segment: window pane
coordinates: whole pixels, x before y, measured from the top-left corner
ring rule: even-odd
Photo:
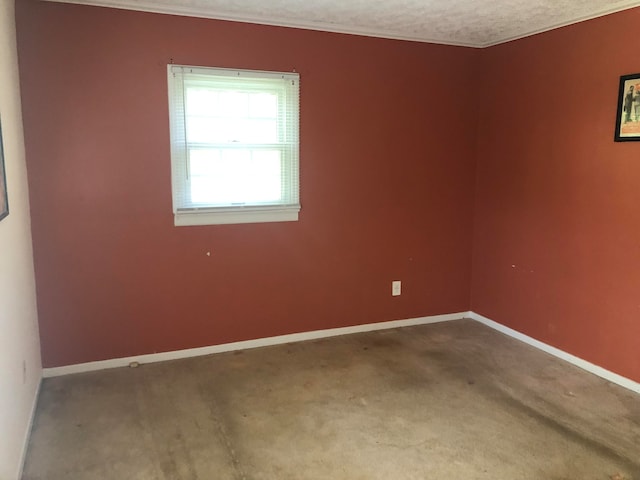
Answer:
[[[251,175],[247,184],[248,189],[254,193],[255,197],[255,201],[282,201],[282,172],[281,151],[277,150],[254,150],[252,153],[251,170]]]
[[[187,143],[244,143],[261,144],[278,143],[277,130],[277,120],[249,119],[224,119],[212,117],[187,117]]]
[[[219,111],[218,115],[222,117],[232,118],[235,117],[248,117],[248,103],[249,99],[247,93],[232,91],[221,91],[219,94]]]
[[[233,141],[232,126],[224,119],[212,117],[193,116],[189,116],[186,120],[187,143],[227,143]]]
[[[234,132],[241,142],[248,143],[278,143],[277,130],[277,120],[248,119],[237,126],[239,127],[238,131]]]
[[[250,94],[231,91],[223,92],[198,88],[190,88],[188,92],[188,107],[186,121],[186,134],[188,143],[248,143],[257,144],[278,143],[277,98],[276,94]]]
[[[190,176],[209,176],[217,174],[216,166],[220,164],[220,150],[208,149],[209,150],[199,149],[192,149],[190,152]]]
[[[218,100],[218,90],[191,87],[186,89],[186,110],[188,115],[215,115],[219,111]]]
[[[191,202],[196,203],[209,203],[219,205],[244,204],[253,204],[277,202],[281,200],[281,152],[276,150],[222,149],[191,149],[190,153],[191,191]]]
[[[278,103],[276,94],[260,93],[251,94],[249,98],[249,115],[254,118],[269,118],[273,119],[277,118],[277,107]]]

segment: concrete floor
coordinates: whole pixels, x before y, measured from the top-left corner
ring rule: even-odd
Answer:
[[[341,337],[49,379],[43,384],[23,479],[71,480],[80,479],[122,480],[181,479],[189,480],[412,479],[450,479],[640,480],[640,396],[594,376],[470,320],[452,322]]]

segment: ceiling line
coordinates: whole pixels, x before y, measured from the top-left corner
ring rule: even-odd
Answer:
[[[41,0],[56,3],[64,3],[156,13],[246,23],[345,34],[356,35],[387,39],[482,49],[506,43],[586,21],[640,6],[640,0],[630,0],[615,7],[596,11],[595,13],[525,32],[518,35],[503,38],[487,43],[472,43],[432,38],[419,37],[396,32],[383,31],[352,26],[343,26],[330,23],[286,20],[275,18],[236,15],[219,12],[212,12],[206,9],[184,5],[159,5],[152,1],[106,0]]]

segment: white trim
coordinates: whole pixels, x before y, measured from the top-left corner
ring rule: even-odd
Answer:
[[[140,364],[187,358],[208,355],[218,353],[262,347],[331,337],[357,333],[436,323],[464,319],[468,312],[448,314],[374,323],[290,334],[224,344],[189,349],[149,354],[84,363],[43,369],[43,376],[46,378],[70,374],[107,369],[127,366],[135,362]]]
[[[468,317],[498,331],[572,364],[580,368],[596,375],[602,378],[632,391],[636,393],[640,393],[640,384],[632,380],[598,366],[580,358],[521,333],[474,312],[470,311]]]
[[[205,225],[228,224],[282,222],[298,221],[300,206],[293,207],[247,208],[241,207],[234,209],[221,209],[218,211],[209,210],[191,211],[180,210],[174,214],[174,226],[190,226]]]
[[[330,23],[287,20],[275,17],[256,17],[230,14],[225,12],[218,12],[186,5],[159,5],[152,1],[110,0],[44,0],[52,2],[76,4],[121,9],[181,16],[204,18],[227,21],[264,25],[337,33],[398,40],[476,48],[482,46],[476,44],[431,38],[427,38],[395,32],[380,31],[354,26],[341,26]]]
[[[580,23],[634,8],[640,6],[640,1],[636,0],[630,0],[613,8],[606,8],[595,12],[591,14],[574,19],[550,25],[550,26],[540,28],[525,32],[521,34],[502,38],[496,41],[482,45],[481,48],[486,48],[532,36],[564,27]]]
[[[36,411],[42,383],[42,377],[39,378],[37,386],[33,400],[30,414],[30,418],[27,427],[25,431],[23,440],[22,445],[22,450],[20,463],[18,468],[18,472],[17,479],[21,479],[23,476],[24,468],[30,439],[34,421],[35,419]]]
[[[458,313],[430,316],[321,330],[297,333],[237,342],[182,350],[156,353],[77,364],[43,369],[43,378],[128,366],[135,362],[141,364],[194,357],[226,352],[270,346],[364,332],[443,322],[470,318],[491,328],[554,356],[602,378],[637,393],[640,393],[640,384],[634,381],[549,345],[496,322],[472,311]]]
[[[640,6],[640,0],[629,0],[613,8],[606,8],[589,15],[529,31],[514,36],[501,38],[495,41],[483,44],[431,38],[381,30],[368,29],[356,26],[340,26],[329,23],[287,20],[276,17],[261,17],[237,15],[200,8],[187,5],[159,5],[151,0],[142,1],[130,0],[44,0],[59,3],[67,3],[121,9],[184,16],[214,19],[228,21],[285,27],[365,36],[390,39],[475,48],[486,48],[563,27],[615,13]]]

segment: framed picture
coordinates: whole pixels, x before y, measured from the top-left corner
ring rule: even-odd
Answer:
[[[619,142],[626,141],[640,141],[640,73],[621,76],[620,81],[616,122],[615,141]]]
[[[2,127],[0,121],[0,220],[7,216],[9,212],[7,189],[6,180],[5,168],[4,153],[3,144]]]

